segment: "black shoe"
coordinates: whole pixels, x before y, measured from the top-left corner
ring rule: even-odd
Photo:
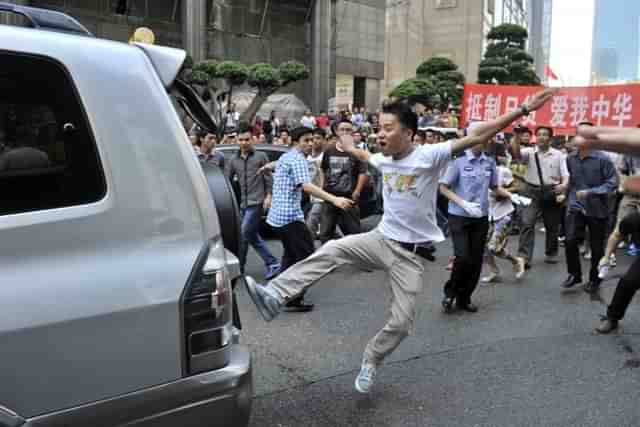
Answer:
[[[577,284],[581,284],[582,282],[581,278],[571,275],[569,275],[567,279],[563,282],[562,287],[566,289],[571,288]]]
[[[471,303],[467,303],[469,304],[458,304],[457,307],[458,309],[472,313],[476,313],[478,311],[478,307],[475,305]]]
[[[454,310],[454,297],[445,297],[442,302],[442,305],[445,313],[449,314],[453,312]]]
[[[584,287],[584,291],[590,294],[594,294],[597,293],[600,287],[600,283],[599,282],[591,281]]]
[[[303,298],[299,298],[288,302],[285,306],[285,311],[290,312],[309,312],[313,310],[315,304],[305,302]]]
[[[595,329],[596,332],[600,334],[607,334],[617,329],[618,327],[618,320],[612,319],[610,319],[606,317],[602,317],[601,322],[601,324],[596,328]]]

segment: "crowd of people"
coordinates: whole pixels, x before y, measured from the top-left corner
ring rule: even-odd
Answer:
[[[244,267],[248,245],[254,247],[265,263],[267,283],[259,284],[246,278],[247,290],[265,320],[272,320],[281,310],[310,311],[314,306],[303,298],[308,288],[339,266],[351,265],[365,271],[387,270],[394,299],[388,323],[367,345],[355,387],[364,394],[371,389],[377,368],[410,332],[415,318],[416,296],[422,289],[428,262],[434,260],[435,244],[450,236],[454,246],[449,279],[444,285],[442,306],[446,314],[458,310],[474,313],[479,309],[471,300],[478,284],[498,282],[503,277],[498,260],[509,262],[517,280],[524,280],[529,269],[541,267],[533,260],[538,221],[542,219],[545,242],[543,263],[560,263],[560,247],[564,245],[567,278],[559,285],[566,290],[584,282],[580,256],[591,261],[584,291],[596,294],[609,269],[616,266],[615,249],[640,244],[640,187],[634,177],[640,177],[640,152],[614,141],[622,135],[582,122],[578,127],[574,138],[555,137],[552,127],[542,126],[532,129],[517,125],[509,135],[501,132],[546,103],[554,92],[542,91],[517,110],[489,122],[472,123],[455,137],[435,129],[420,129],[421,116],[414,107],[402,101],[386,104],[378,114],[368,115],[366,110],[334,117],[305,115],[294,129],[281,129],[277,138],[286,140],[290,150],[274,163],[252,148],[261,138],[248,123],[237,123],[230,137],[239,142],[241,150],[231,160],[217,156],[211,135],[195,135],[191,141],[201,162],[215,162],[232,178],[237,176],[241,183],[241,204],[243,217],[241,263]],[[595,330],[606,335],[616,329],[639,285],[640,263],[636,262],[620,281],[607,313]],[[385,210],[377,229],[362,233],[357,201],[371,180],[367,164],[379,171]],[[285,253],[279,263],[260,238],[257,219],[268,209],[267,222],[279,236]],[[364,144],[362,138],[366,124],[375,124],[375,144]],[[513,253],[507,245],[511,236],[519,237]],[[309,194],[309,203],[303,208],[303,194]],[[620,156],[615,152],[634,151]],[[484,265],[488,274],[481,278]]]

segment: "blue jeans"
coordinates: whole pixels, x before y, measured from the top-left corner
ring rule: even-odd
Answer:
[[[263,209],[261,205],[256,205],[241,209],[242,220],[241,231],[242,238],[241,239],[239,259],[243,271],[246,263],[249,243],[253,247],[268,267],[272,265],[278,264],[278,260],[271,253],[263,239],[259,236],[259,231]]]

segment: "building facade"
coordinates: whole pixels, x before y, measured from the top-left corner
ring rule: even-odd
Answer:
[[[486,36],[492,27],[505,23],[515,23],[527,27],[527,5],[525,0],[387,0],[387,27],[385,55],[385,71],[384,94],[388,93],[396,86],[404,80],[415,76],[416,69],[420,63],[433,56],[447,57],[457,64],[469,83],[477,81],[478,65],[481,61],[486,43]]]
[[[529,53],[534,57],[536,73],[543,83],[546,80],[544,73],[544,68],[545,64],[549,64],[551,43],[552,19],[553,0],[529,0],[528,24],[529,32]]]
[[[137,27],[146,26],[154,30],[157,44],[186,49],[196,61],[204,59],[237,60],[247,64],[266,62],[276,66],[285,61],[296,60],[307,65],[313,75],[306,81],[297,83],[287,88],[285,92],[294,94],[315,111],[329,108],[329,101],[336,98],[336,74],[342,82],[350,75],[353,81],[352,100],[349,104],[373,106],[379,99],[380,83],[383,77],[385,0],[125,0],[84,1],[80,0],[13,0],[17,3],[63,11],[76,18],[98,37],[127,42]]]
[[[350,0],[336,2],[336,94],[335,103],[338,109],[352,106],[365,107],[373,111],[378,107],[381,96],[381,85],[384,78],[386,0]]]
[[[640,80],[640,2],[635,1],[631,2],[622,0],[595,0],[592,46],[592,84],[598,84],[617,83],[635,81]]]

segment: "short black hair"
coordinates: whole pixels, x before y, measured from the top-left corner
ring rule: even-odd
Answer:
[[[422,139],[426,139],[426,131],[422,130],[418,130],[416,133],[416,135]]]
[[[416,134],[418,126],[418,117],[406,100],[399,100],[390,102],[384,103],[382,107],[382,113],[396,116],[401,125],[405,128],[411,130],[413,135]]]
[[[544,129],[548,130],[549,134],[549,137],[553,137],[554,136],[554,132],[552,127],[544,125],[537,126],[535,130],[536,136],[540,130]]]
[[[291,131],[291,138],[293,143],[297,143],[303,136],[309,134],[313,134],[313,130],[310,128],[302,126],[295,128]]]
[[[281,133],[285,132],[290,135],[291,134],[289,130],[290,129],[285,128],[280,130],[280,134],[283,134]]]
[[[583,121],[579,122],[577,126],[579,127],[582,126],[586,126],[593,127],[595,126],[594,123],[590,122],[585,120],[586,121]]]
[[[514,128],[514,133],[519,134],[526,133],[530,135],[532,135],[532,133],[531,129],[523,125],[519,125]]]
[[[251,127],[248,122],[244,121],[243,121],[238,124],[237,131],[238,134],[242,133],[251,132]]]
[[[320,128],[317,128],[313,130],[314,137],[316,135],[317,135],[323,138],[326,138],[326,133],[324,129]]]

